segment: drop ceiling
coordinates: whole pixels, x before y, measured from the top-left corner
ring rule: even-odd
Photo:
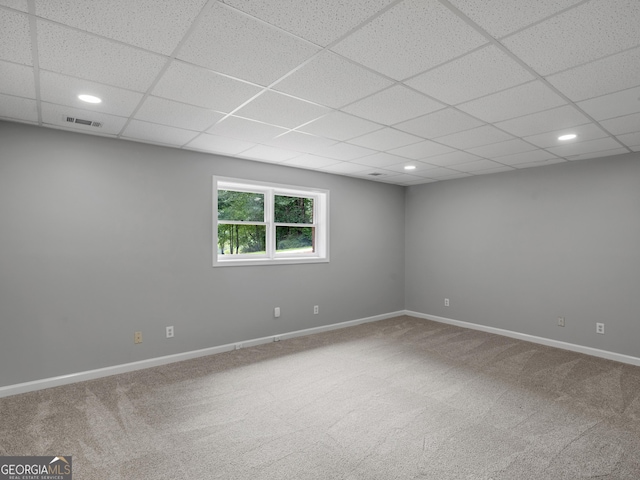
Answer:
[[[326,172],[401,185],[411,185],[640,151],[640,2],[633,0],[203,0],[0,0],[0,119]],[[101,104],[89,104],[78,100],[79,93],[101,97]],[[562,143],[558,136],[571,132],[578,137]]]

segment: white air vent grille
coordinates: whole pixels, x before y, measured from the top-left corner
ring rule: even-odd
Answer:
[[[102,127],[102,123],[100,122],[96,122],[89,120],[68,116],[64,116],[63,118],[66,122],[78,124],[95,127]]]

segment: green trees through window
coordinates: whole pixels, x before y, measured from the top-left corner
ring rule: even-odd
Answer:
[[[235,223],[218,223],[218,245],[220,254],[229,254],[266,253],[266,228],[264,224],[264,193],[242,192],[227,190],[218,190],[218,221],[230,221]]]
[[[310,198],[275,195],[275,207],[274,218],[276,226],[276,251],[280,252],[288,250],[302,252],[314,252],[315,243],[314,240],[314,228],[311,226],[299,226],[295,224],[313,224],[314,199]]]
[[[215,229],[217,254],[213,265],[257,262],[266,263],[328,261],[327,256],[327,210],[328,192],[320,190],[266,184],[257,182],[236,182],[229,179],[215,179],[217,218]]]

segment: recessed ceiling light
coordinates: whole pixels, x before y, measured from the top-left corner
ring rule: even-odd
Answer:
[[[415,170],[416,168],[416,166],[412,165],[408,165],[403,168],[406,170]]]
[[[558,140],[563,141],[575,139],[578,136],[575,134],[567,134],[559,137],[558,136]]]
[[[100,103],[103,101],[101,99],[92,95],[82,94],[77,97],[82,101],[89,103],[93,103],[95,104]]]

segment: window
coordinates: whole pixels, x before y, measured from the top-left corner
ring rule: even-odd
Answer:
[[[213,187],[214,211],[214,266],[328,262],[328,191],[324,190],[214,177]]]

